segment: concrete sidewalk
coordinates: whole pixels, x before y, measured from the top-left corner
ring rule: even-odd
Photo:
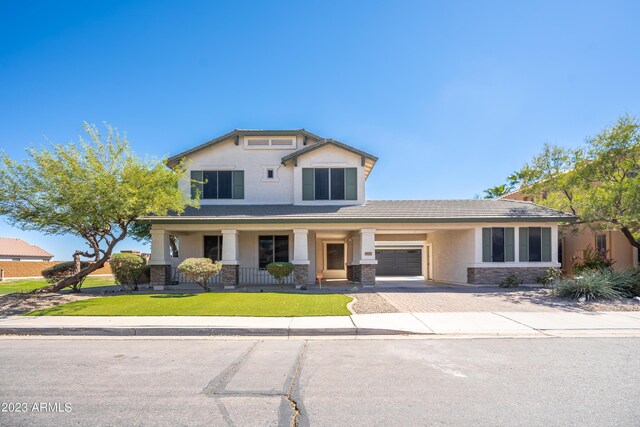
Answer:
[[[94,335],[117,336],[321,336],[396,335],[401,334],[459,336],[588,336],[619,335],[640,336],[640,312],[553,312],[460,312],[455,313],[403,313],[357,314],[350,316],[308,317],[273,317],[151,316],[130,317],[120,316],[109,317],[67,316],[13,316],[0,318],[0,335]]]

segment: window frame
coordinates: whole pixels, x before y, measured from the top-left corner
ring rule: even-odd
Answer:
[[[290,236],[285,234],[286,235],[258,235],[258,269],[266,269],[266,265],[272,262],[289,262],[290,258]],[[262,257],[261,251],[262,251],[261,245],[261,241],[265,240],[270,239],[271,243],[270,253],[270,261],[266,262],[267,261],[263,262]],[[286,242],[286,258],[278,254],[277,241],[279,239],[281,245],[284,242]]]
[[[348,201],[357,200],[357,168],[349,167],[312,167],[310,168],[305,168],[312,170],[313,182],[313,197],[310,199],[305,199],[303,194],[303,200],[310,201]],[[347,182],[347,177],[350,169],[356,169],[355,176],[356,193],[354,198],[348,198],[349,190]],[[326,187],[327,198],[318,198],[318,186]],[[335,189],[335,183],[338,178],[341,182],[341,191],[336,187]],[[322,174],[326,173],[326,183],[320,180],[320,179],[324,180],[325,178]],[[338,175],[341,175],[340,179]]]
[[[244,199],[244,170],[226,169],[214,169],[210,170],[191,171],[194,172],[200,172],[202,175],[202,183],[200,186],[200,200],[239,200]],[[220,189],[221,183],[220,174],[227,175],[228,173],[228,191],[224,191],[231,196],[229,197],[220,197]],[[212,174],[215,174],[215,197],[204,197],[207,193],[207,188],[214,180]],[[236,176],[238,173],[242,173],[242,179],[236,182]],[[242,192],[238,193],[235,187],[238,185],[242,185]]]
[[[222,259],[223,247],[223,235],[204,235],[202,243],[203,253],[203,258],[208,258],[213,260],[211,261],[219,261]],[[208,256],[207,249],[207,238],[215,238],[217,241],[217,245],[218,259],[215,259]]]

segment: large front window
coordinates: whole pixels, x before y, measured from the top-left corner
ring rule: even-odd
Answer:
[[[289,262],[289,236],[259,236],[259,268],[266,268],[267,265],[273,262]]]
[[[213,261],[217,261],[221,260],[222,256],[222,236],[204,236],[204,257],[209,258]]]
[[[551,227],[521,227],[519,230],[519,260],[522,262],[551,262],[552,258],[551,249],[552,245],[551,238]]]
[[[483,262],[513,262],[515,257],[514,244],[514,228],[494,227],[492,228],[483,228]]]

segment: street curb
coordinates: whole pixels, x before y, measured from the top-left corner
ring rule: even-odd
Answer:
[[[431,333],[424,333],[390,329],[358,328],[321,328],[317,329],[307,328],[220,328],[198,327],[114,327],[110,328],[100,327],[0,327],[0,335],[73,336],[209,336],[278,336],[282,337],[291,336],[352,336],[375,335],[435,335]]]

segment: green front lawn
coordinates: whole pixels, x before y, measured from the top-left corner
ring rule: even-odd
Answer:
[[[44,279],[23,279],[21,280],[13,280],[4,282],[0,282],[0,295],[21,292],[29,292],[35,289],[49,285]],[[82,288],[86,288],[115,285],[114,279],[110,276],[90,276],[85,281]]]
[[[31,312],[25,315],[74,316],[256,316],[260,317],[273,316],[281,317],[292,316],[345,316],[350,315],[347,305],[352,298],[340,294],[316,294],[270,293],[221,293],[126,295],[94,298],[70,303]]]

